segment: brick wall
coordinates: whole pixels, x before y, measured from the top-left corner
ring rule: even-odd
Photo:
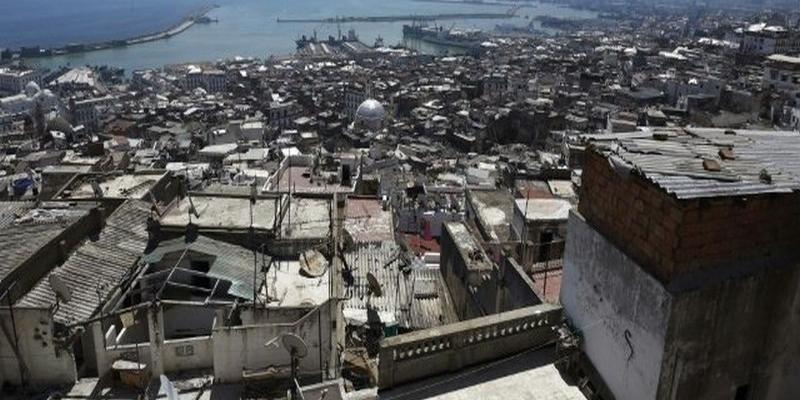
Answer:
[[[800,224],[795,223],[800,215],[800,196],[796,194],[764,194],[743,198],[725,197],[709,199],[679,200],[634,172],[626,178],[615,173],[604,156],[593,149],[587,149],[582,181],[579,210],[589,223],[606,236],[627,254],[663,282],[670,282],[679,275],[711,267],[717,267],[753,259],[777,256],[797,256],[800,246],[796,246],[796,241],[800,236]]]

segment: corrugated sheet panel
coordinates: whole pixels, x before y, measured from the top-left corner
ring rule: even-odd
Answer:
[[[354,271],[355,284],[348,290],[349,298],[345,304],[345,308],[367,310],[367,300],[373,308],[380,312],[392,313],[400,326],[409,329],[423,329],[457,321],[451,305],[447,303],[442,291],[444,287],[438,268],[414,267],[409,275],[400,271],[399,246],[392,242],[383,242],[379,244],[364,244],[345,256],[348,264]],[[368,286],[367,275],[368,271],[372,273],[381,285],[383,296],[368,298]]]
[[[252,300],[253,294],[253,272],[254,264],[252,251],[243,247],[216,240],[203,236],[199,236],[194,242],[187,244],[183,238],[178,238],[167,241],[161,242],[158,247],[145,257],[144,260],[151,263],[157,262],[165,255],[176,252],[180,252],[187,248],[200,253],[211,255],[216,257],[206,274],[211,277],[228,281],[232,284],[227,293],[248,300]],[[256,279],[263,280],[263,274],[259,273]],[[260,269],[262,261],[260,255],[258,260]]]
[[[671,134],[664,140],[657,140],[651,137],[643,138],[623,138],[611,151],[640,171],[648,179],[666,191],[681,199],[752,195],[766,193],[787,193],[800,189],[800,138],[800,134],[764,131],[735,131],[734,135],[718,129],[686,129],[690,133]],[[720,171],[707,170],[703,163],[704,158],[719,162]],[[719,150],[731,148],[735,159],[722,159]],[[763,171],[769,175],[769,181],[762,178]]]
[[[33,209],[33,203],[17,202],[0,202],[0,280],[4,279],[7,275],[23,262],[27,260],[43,247],[59,236],[62,232],[81,218],[87,215],[89,211],[82,209],[59,209],[51,211],[44,209]],[[23,220],[19,217],[30,217]]]
[[[72,299],[66,305],[61,303],[53,319],[63,324],[75,323],[91,318],[116,287],[128,281],[136,270],[137,261],[147,243],[146,223],[150,207],[149,203],[133,200],[126,200],[108,219],[98,241],[87,241],[71,254],[66,262],[51,273],[60,277],[71,290]],[[26,307],[50,307],[56,299],[46,277],[17,304]]]

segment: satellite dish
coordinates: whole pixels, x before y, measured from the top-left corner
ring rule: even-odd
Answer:
[[[375,276],[371,272],[367,272],[367,279],[369,287],[368,288],[369,293],[376,297],[382,297],[382,289],[380,284]]]
[[[72,294],[69,288],[60,277],[54,274],[50,274],[48,278],[49,283],[51,288],[55,292],[57,300],[66,304],[70,302]]]
[[[304,340],[295,334],[290,333],[286,333],[281,336],[281,341],[283,346],[290,354],[294,358],[303,358],[307,356],[308,352],[308,348]]]
[[[172,383],[163,373],[160,377],[161,387],[162,391],[166,394],[168,400],[179,400],[179,396],[177,390]]]
[[[299,392],[299,384],[297,383],[299,364],[299,360],[307,356],[308,352],[308,348],[303,339],[296,335],[291,333],[285,333],[280,336],[283,347],[289,352],[291,360],[291,369],[290,369],[292,381],[294,384],[291,389],[292,391],[292,399],[302,397],[298,396]]]

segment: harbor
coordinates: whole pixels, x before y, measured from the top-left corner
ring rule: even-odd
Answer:
[[[166,39],[175,36],[187,30],[197,23],[209,23],[217,21],[208,17],[208,13],[219,6],[216,5],[207,5],[191,13],[176,24],[162,31],[119,40],[110,40],[93,43],[70,43],[63,47],[47,48],[42,48],[37,46],[31,47],[22,47],[19,51],[21,57],[30,58],[56,56],[70,54],[83,53],[136,45]]]
[[[239,56],[262,58],[272,55],[293,54],[296,50],[295,40],[316,29],[322,39],[337,33],[336,23],[277,23],[275,17],[319,19],[337,16],[400,16],[412,14],[416,17],[426,15],[462,13],[470,15],[476,13],[504,13],[511,8],[472,4],[452,4],[399,0],[388,3],[377,0],[364,0],[365,7],[354,9],[349,3],[314,0],[284,4],[254,0],[237,0],[237,7],[227,2],[215,2],[221,6],[212,10],[207,16],[218,19],[218,23],[204,24],[197,22],[188,29],[165,40],[157,40],[131,45],[108,46],[104,49],[52,53],[36,52],[36,56],[23,56],[19,57],[44,68],[55,69],[65,65],[112,65],[122,68],[128,74],[132,71],[181,62],[225,59]],[[70,43],[100,43],[122,38],[130,38],[172,27],[196,9],[193,5],[157,25],[128,30],[123,34],[108,29],[93,19],[88,27],[84,21],[67,21],[63,24],[75,25],[94,33],[90,36],[60,34],[64,39],[59,42],[49,42],[39,37],[26,42],[16,38],[4,47],[17,50],[22,46],[39,46],[52,49],[63,47]],[[525,7],[510,18],[473,18],[441,20],[438,25],[454,26],[460,29],[478,29],[488,33],[499,23],[524,25],[531,21],[519,14],[529,14],[531,19],[541,14],[575,18],[594,18],[597,14],[544,3],[535,3],[537,7]],[[387,47],[405,43],[426,54],[442,54],[442,47],[403,36],[402,26],[414,22],[412,18],[404,22],[349,22],[340,24],[343,32],[354,28],[364,42],[371,46],[380,36]],[[101,16],[118,19],[126,15]],[[140,0],[145,4],[156,0]],[[135,17],[146,20],[146,15]]]
[[[515,17],[518,6],[504,13],[443,13],[423,15],[408,14],[404,15],[374,16],[339,16],[327,18],[301,18],[297,19],[291,18],[281,18],[279,17],[275,20],[279,23],[328,23],[335,24],[361,22],[383,23],[388,22],[415,21],[459,20],[478,19],[502,19]]]

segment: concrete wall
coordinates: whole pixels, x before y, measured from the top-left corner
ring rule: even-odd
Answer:
[[[786,312],[773,312],[775,325],[781,327],[777,329],[771,329],[764,341],[769,345],[764,357],[769,365],[769,373],[762,380],[756,392],[764,399],[795,399],[800,390],[800,342],[797,338],[797,332],[800,332],[800,280],[796,271],[792,279],[786,280],[787,284],[785,288],[787,292],[782,300],[784,304],[775,304],[775,310],[790,310]]]
[[[379,386],[381,390],[405,383],[450,372],[457,371],[469,366],[480,364],[554,342],[556,338],[555,332],[552,328],[562,322],[562,312],[560,307],[552,305],[539,305],[452,324],[392,337],[382,340],[379,358]]]
[[[299,369],[301,374],[320,376],[327,367],[331,345],[331,332],[330,332],[333,302],[329,301],[305,315],[300,319],[290,323],[265,323],[253,325],[228,326],[216,326],[213,331],[213,357],[214,373],[216,382],[229,383],[241,382],[245,371],[253,372],[262,371],[270,367],[285,369],[284,377],[288,372],[290,361],[289,352],[281,345],[280,336],[285,333],[293,333],[302,338],[308,347],[308,355],[300,361]],[[273,343],[267,346],[268,341]]]
[[[795,268],[780,268],[765,266],[756,273],[705,286],[701,289],[676,295],[673,305],[663,363],[658,398],[667,399],[695,398],[712,399],[734,399],[738,388],[748,387],[748,399],[797,399],[800,374],[798,363],[797,316],[800,310],[795,303],[800,275]],[[770,384],[773,375],[782,376]]]
[[[174,372],[201,369],[208,369],[213,367],[214,363],[213,341],[211,336],[202,336],[193,338],[172,340],[165,341],[162,347],[162,356],[165,372]]]
[[[193,336],[206,336],[210,335],[215,314],[215,309],[211,307],[204,307],[188,305],[166,305],[163,307],[164,313],[164,334],[166,339],[172,339],[183,338]]]
[[[661,284],[585,222],[579,214],[572,212],[568,224],[568,236],[564,264],[560,298],[567,320],[579,333],[583,340],[583,351],[598,370],[603,379],[618,400],[656,399],[666,333],[672,300]]]
[[[447,229],[443,229],[443,233],[441,237],[441,256],[440,269],[449,293],[453,301],[456,313],[460,320],[464,320],[478,317],[486,315],[476,297],[468,291],[466,284],[469,280],[468,275],[478,275],[488,271],[469,271],[465,261],[459,251],[452,235]],[[480,277],[471,280],[478,283],[483,281]]]
[[[504,262],[502,267],[503,274],[502,278],[503,284],[499,294],[500,300],[498,312],[510,311],[511,310],[536,305],[542,302],[535,293],[534,284],[518,263],[513,258],[507,258]]]
[[[70,351],[57,350],[53,342],[53,325],[48,309],[14,309],[14,315],[19,351],[23,358],[22,369],[14,351],[14,333],[7,308],[1,308],[0,313],[0,377],[0,386],[7,382],[19,386],[22,382],[22,373],[24,369],[26,383],[34,385],[52,385],[73,383],[77,378],[75,363]]]

